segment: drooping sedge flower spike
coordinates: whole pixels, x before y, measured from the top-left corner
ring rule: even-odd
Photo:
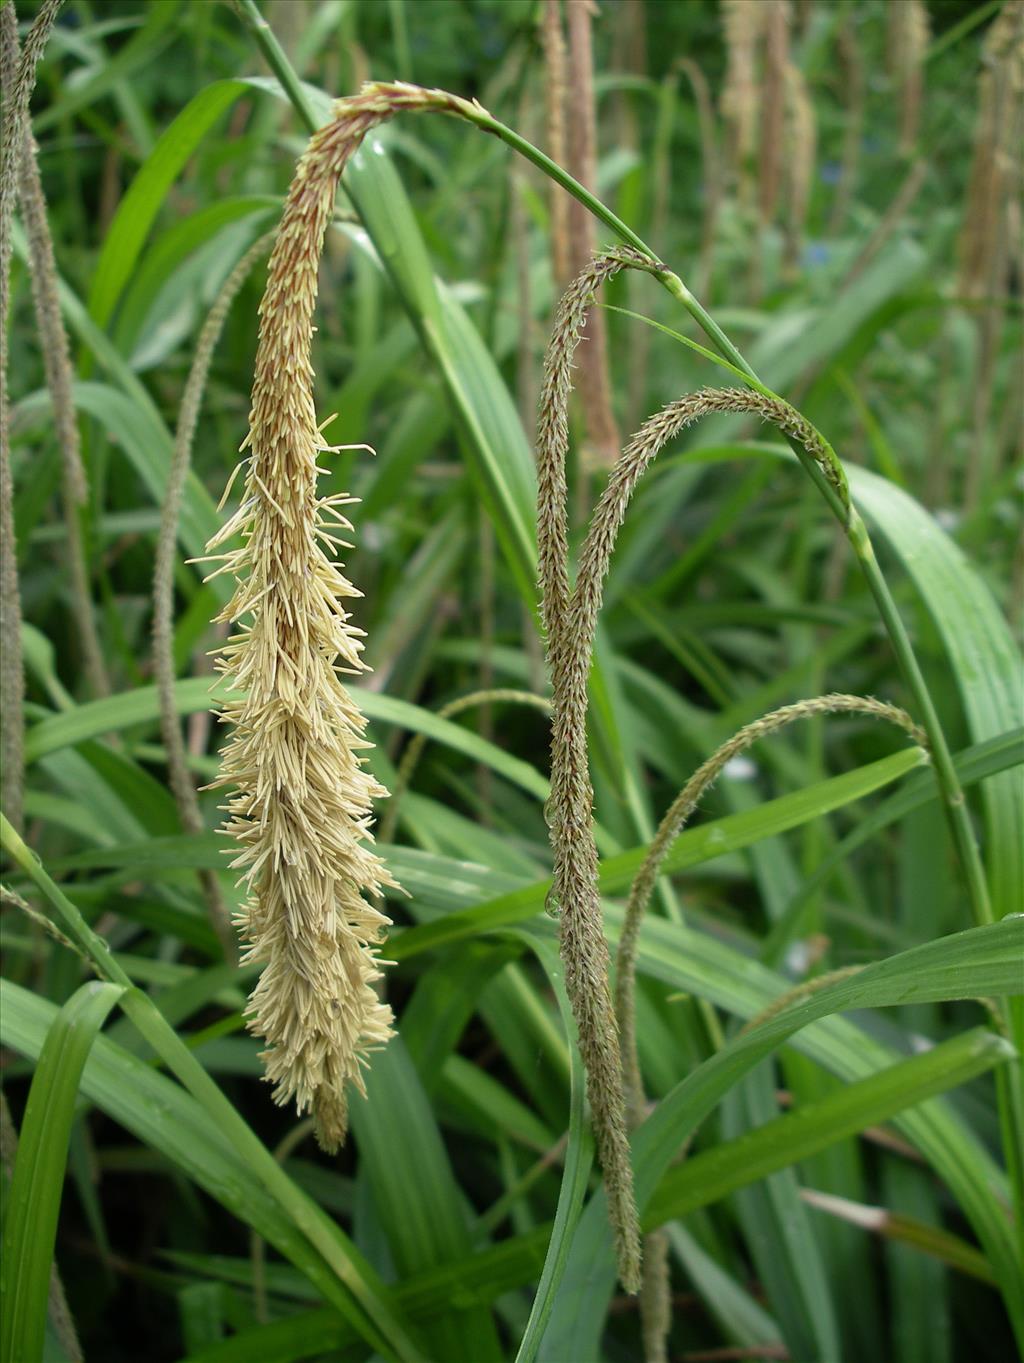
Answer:
[[[369,1054],[391,1036],[392,1013],[373,988],[381,972],[376,950],[390,921],[375,907],[382,886],[395,884],[369,845],[372,801],[387,794],[363,765],[365,720],[340,678],[363,671],[361,633],[352,623],[346,603],[358,594],[333,558],[351,527],[343,511],[352,498],[317,494],[318,457],[326,448],[314,412],[310,350],[319,258],[341,168],[368,128],[392,111],[380,96],[338,103],[336,120],[316,134],[298,166],[272,253],[263,303],[241,505],[208,547],[236,582],[235,595],[218,618],[235,624],[217,664],[230,686],[220,717],[234,729],[223,751],[219,785],[231,787],[225,830],[237,846],[232,864],[242,872],[250,893],[236,920],[248,947],[244,959],[264,964],[248,1006],[248,1026],[268,1042],[263,1057],[276,1102],[312,1111],[318,1140],[326,1150],[336,1150],[346,1135],[348,1089],[365,1092],[362,1072]],[[224,549],[238,535],[241,547]]]
[[[235,729],[223,752],[219,784],[233,787],[225,830],[239,848],[231,864],[242,871],[250,894],[235,920],[249,946],[242,960],[265,963],[247,1010],[249,1029],[268,1041],[262,1058],[278,1104],[295,1100],[299,1113],[312,1109],[318,1141],[329,1152],[341,1146],[347,1129],[347,1087],[364,1092],[362,1070],[368,1052],[389,1040],[392,1013],[372,987],[381,974],[375,950],[390,921],[365,899],[393,881],[369,845],[372,801],[387,794],[362,765],[365,719],[339,678],[362,671],[360,631],[351,624],[345,601],[358,595],[329,554],[351,527],[341,511],[348,496],[317,496],[319,432],[295,419],[287,402],[279,406],[272,431],[261,420],[262,394],[255,392],[246,487],[241,506],[210,545],[211,551],[240,532],[243,546],[226,555],[218,572],[231,571],[239,585],[218,619],[239,622],[217,661],[231,687],[220,717]]]

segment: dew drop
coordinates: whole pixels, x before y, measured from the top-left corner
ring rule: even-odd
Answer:
[[[551,918],[557,919],[561,916],[562,908],[559,898],[553,887],[548,892],[545,899],[544,908],[545,914]]]

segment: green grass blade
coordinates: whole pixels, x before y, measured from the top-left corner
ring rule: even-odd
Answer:
[[[172,450],[172,437],[150,403],[143,403],[107,384],[89,381],[75,384],[74,391],[76,408],[96,418],[117,442],[149,493],[154,505],[159,506],[163,500]],[[203,555],[206,544],[222,523],[215,509],[215,502],[194,473],[190,473],[186,481],[178,530],[179,542],[190,556]],[[52,410],[49,394],[41,392],[20,403],[21,412],[29,416]],[[219,596],[225,598],[230,586],[224,577],[212,583]]]
[[[360,1158],[360,1174],[368,1179],[375,1208],[401,1278],[469,1254],[472,1244],[455,1177],[428,1099],[400,1037],[396,1037],[377,1055],[366,1076],[367,1101],[354,1100],[349,1111]],[[449,1309],[425,1334],[432,1356],[474,1358],[483,1363],[493,1363],[501,1358],[497,1334],[489,1312],[477,1306],[467,1310]]]
[[[402,1363],[422,1363],[422,1356],[391,1306],[385,1286],[340,1229],[291,1181],[175,1031],[151,999],[135,988],[128,988],[121,998],[122,1007],[145,1040],[196,1100],[215,1137],[214,1145],[230,1151],[246,1182],[260,1184],[285,1217],[285,1238],[330,1300],[335,1301],[368,1341]],[[126,986],[129,979],[113,957],[105,941],[94,932],[4,818],[0,815],[4,846],[33,881],[54,910],[59,923],[93,960],[101,974]],[[282,1226],[279,1217],[267,1239],[280,1243]],[[246,1201],[234,1201],[246,1221],[251,1219]],[[123,1124],[130,1126],[132,1093],[128,1093],[129,1109]]]
[[[253,229],[267,225],[281,210],[280,198],[264,195],[247,195],[220,200],[166,229],[148,246],[124,291],[118,311],[115,339],[119,350],[129,356],[138,340],[150,309],[161,290],[174,284],[177,270],[189,258],[222,230],[244,220]]]
[[[673,1249],[695,1289],[727,1340],[735,1345],[752,1347],[781,1346],[782,1342],[777,1323],[749,1290],[723,1269],[714,1257],[701,1248],[694,1236],[676,1222],[666,1228]]]
[[[705,863],[728,851],[736,851],[793,828],[885,786],[921,764],[924,759],[919,750],[909,750],[748,810],[684,831],[662,863],[662,875]],[[487,903],[453,913],[437,921],[411,929],[394,938],[388,950],[398,961],[479,933],[525,921],[541,911],[550,882],[546,881],[501,896]],[[601,890],[607,894],[627,889],[646,855],[645,847],[602,860],[599,867]]]
[[[490,768],[542,802],[548,795],[548,783],[535,768],[458,724],[441,718],[428,710],[405,701],[360,687],[351,687],[352,694],[371,720],[421,733]],[[26,739],[26,762],[31,762],[56,751],[108,733],[155,722],[159,713],[156,687],[138,687],[129,692],[81,705],[34,724]],[[178,713],[184,715],[211,709],[218,703],[209,678],[193,678],[176,682],[175,691]]]
[[[936,797],[934,777],[928,772],[921,772],[909,778],[903,786],[875,809],[867,813],[804,880],[782,918],[774,925],[762,944],[761,957],[768,962],[776,962],[798,928],[806,902],[826,884],[839,866],[886,827],[934,801]],[[1024,763],[1024,730],[1016,729],[965,750],[954,759],[958,775],[965,788]]]
[[[59,123],[99,99],[140,68],[157,60],[158,55],[173,37],[173,27],[180,18],[180,0],[156,0],[148,8],[143,26],[120,49],[97,64],[96,72],[83,81],[64,81],[60,97],[34,119],[34,127],[37,133]]]
[[[644,1224],[651,1228],[729,1194],[733,1189],[795,1164],[839,1140],[889,1120],[904,1109],[967,1082],[1016,1055],[1010,1043],[985,1028],[974,1028],[913,1058],[896,1063],[867,1078],[844,1087],[734,1139],[704,1150],[668,1171],[650,1198]]]
[[[864,469],[851,469],[854,498],[882,534],[914,582],[940,634],[962,700],[971,738],[977,743],[1024,724],[1024,662],[986,584],[930,514],[907,493]],[[988,839],[986,858],[996,916],[1024,909],[1024,768],[987,779],[981,789]]]
[[[423,1363],[421,1355],[389,1303],[385,1286],[339,1228],[290,1180],[148,997],[134,990],[124,999],[125,1010],[150,1045],[200,1104],[259,1179],[345,1287],[357,1307],[355,1317],[367,1338],[393,1357],[413,1363]]]
[[[841,1360],[842,1354],[833,1298],[820,1243],[808,1211],[799,1198],[799,1186],[794,1169],[789,1163],[762,1178],[743,1182],[735,1198],[736,1214],[770,1310],[777,1320],[791,1356]],[[764,1122],[770,1127],[777,1107],[773,1069],[762,1065],[726,1096],[721,1115],[722,1133],[730,1146],[744,1139],[738,1132],[755,1130]]]
[[[190,1353],[180,1363],[251,1363],[257,1357],[261,1363],[294,1363],[316,1357],[342,1358],[340,1350],[351,1347],[355,1342],[353,1335],[336,1313],[324,1310],[315,1310],[295,1314],[240,1332],[227,1340]]]
[[[3,1358],[26,1363],[39,1363],[43,1356],[50,1277],[69,1140],[81,1075],[92,1047],[110,1011],[124,995],[124,986],[93,981],[82,985],[55,1016],[46,1033],[27,1102],[10,1191],[6,1203],[0,1283],[1,1322],[0,1348]]]
[[[966,1241],[938,1227],[902,1213],[879,1207],[870,1207],[809,1189],[804,1191],[805,1201],[818,1209],[885,1238],[899,1245],[911,1248],[979,1281],[995,1287],[996,1280],[984,1256]]]
[[[893,1307],[889,1330],[890,1350],[907,1363],[953,1363],[951,1306],[945,1263],[936,1255],[886,1236],[885,1252],[889,1297]],[[884,1223],[889,1213],[904,1215],[909,1211],[918,1214],[905,1219],[931,1233],[931,1245],[941,1236],[966,1250],[984,1270],[989,1287],[997,1287],[988,1262],[980,1252],[939,1227],[940,1209],[936,1190],[928,1171],[901,1160],[886,1160],[879,1197],[887,1209],[880,1219]],[[823,1221],[857,1234],[857,1224],[844,1217],[827,1215]],[[804,1189],[805,1200],[818,1211],[827,1210]],[[866,1247],[873,1248],[870,1238],[860,1235]],[[837,1201],[848,1206],[852,1199],[839,1197]]]
[[[593,1159],[593,1141],[586,1113],[585,1079],[578,1047],[575,1043],[575,1022],[564,990],[560,960],[552,943],[534,940],[532,946],[545,968],[550,982],[555,990],[570,1046],[570,1116],[568,1142],[555,1219],[542,1272],[528,1322],[516,1354],[515,1363],[534,1363],[568,1264],[572,1241],[579,1223]]]
[[[82,1076],[82,1092],[150,1147],[164,1153],[213,1196],[299,1267],[361,1337],[382,1343],[380,1335],[351,1297],[352,1271],[369,1279],[374,1276],[335,1226],[330,1228],[339,1250],[348,1255],[352,1270],[342,1267],[334,1250],[325,1258],[310,1242],[315,1238],[325,1242],[322,1227],[330,1222],[286,1175],[268,1152],[251,1163],[253,1136],[237,1141],[242,1121],[226,1101],[212,1103],[217,1119],[193,1096],[114,1043],[100,1037],[93,1049]],[[32,1058],[38,1057],[55,1008],[8,981],[0,983],[0,1030],[5,1044]],[[148,999],[136,994],[128,1002],[149,1039],[170,1052],[179,1068],[192,1068],[191,1080],[201,1068],[179,1040],[167,1043],[168,1028]],[[416,1349],[388,1349],[389,1357],[421,1358]],[[210,1102],[209,1090],[216,1087],[205,1073],[196,1085]],[[382,1311],[384,1323],[393,1322],[398,1339],[403,1332],[389,1307]],[[224,1107],[233,1114],[225,1123]]]
[[[858,1028],[828,1014],[853,1008],[889,1006],[943,997],[986,996],[1019,988],[1019,961],[1024,948],[1024,919],[1012,919],[936,941],[869,966],[731,1042],[667,1094],[636,1134],[633,1149],[641,1213],[682,1144],[736,1083],[777,1047],[787,1041],[847,1081],[867,1077],[897,1057]],[[948,1110],[934,1102],[896,1117],[896,1124],[919,1149],[950,1186],[971,1221],[998,1278],[1011,1316],[1020,1311],[1015,1288],[1021,1269],[1017,1249],[1000,1200],[1000,1176],[987,1154]],[[705,935],[649,917],[641,932],[639,969],[674,987],[709,998],[718,1006],[750,1018],[786,989],[787,983]],[[605,1225],[606,1212],[602,1193],[585,1210],[567,1276],[570,1292],[582,1281],[589,1282],[593,1308],[599,1286],[610,1295],[614,1282],[614,1264]],[[597,1355],[595,1309],[582,1326],[577,1312],[557,1309],[540,1357],[548,1363],[565,1363],[579,1343],[580,1359]],[[608,925],[615,937],[621,922],[621,912],[608,910]]]
[[[129,280],[152,225],[173,183],[207,132],[245,90],[245,83],[227,79],[208,86],[193,97],[162,134],[125,195],[108,230],[93,274],[88,303],[90,315],[102,327],[108,323]]]

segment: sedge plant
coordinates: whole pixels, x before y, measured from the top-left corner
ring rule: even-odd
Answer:
[[[591,795],[586,759],[586,663],[599,603],[597,595],[572,600],[579,628],[571,626],[564,502],[565,417],[556,411],[568,396],[567,363],[559,364],[598,280],[589,269],[570,289],[569,321],[556,324],[540,417],[538,527],[544,614],[553,684],[553,777],[549,816],[556,869],[552,900],[558,911],[567,989],[577,1018],[623,1283],[634,1292],[640,1287],[639,1232],[627,1146],[623,1089],[605,943],[595,888],[596,852],[590,820]],[[293,186],[275,254],[289,250],[288,271],[262,306],[265,335],[272,319],[278,331],[264,349],[274,360],[257,365],[257,390],[265,406],[268,431],[284,390],[297,370],[296,394],[283,405],[302,408],[309,452],[319,449],[309,390],[309,329],[315,295],[315,268],[337,182],[350,156],[370,129],[402,112],[441,112],[458,115],[511,143],[591,206],[594,197],[478,105],[448,94],[395,83],[374,85],[335,106],[331,120],[315,133]],[[661,440],[707,410],[744,410],[772,414],[853,541],[910,675],[949,804],[954,831],[983,916],[988,917],[987,897],[976,846],[954,789],[956,778],[919,670],[874,558],[863,524],[851,504],[842,469],[833,451],[799,415],[755,380],[751,390],[710,396],[696,410],[684,406],[661,417]],[[636,246],[627,263],[657,276],[698,318],[734,367],[750,374],[743,358],[686,288],[627,228],[622,230]],[[291,513],[251,471],[249,496],[226,535],[247,525],[250,512],[287,521]],[[309,109],[280,49],[255,20],[254,31],[306,115]],[[259,603],[259,619],[278,589],[272,573],[258,576],[258,588],[243,590],[229,614]],[[273,1012],[276,1038],[287,1034],[287,1002]],[[263,847],[242,862],[263,867],[273,854]],[[233,554],[227,567],[247,571],[248,549]],[[567,640],[574,635],[583,643],[579,655],[571,654]],[[229,716],[245,729],[250,722],[238,708]],[[603,271],[614,274],[626,261],[621,255]],[[354,878],[355,887],[374,889],[372,879]],[[596,552],[607,560],[612,545],[607,539]],[[245,657],[249,640],[243,636],[236,645]],[[646,462],[641,459],[632,473],[634,483]],[[248,825],[242,820],[235,831],[245,838]],[[254,400],[254,431],[261,415]],[[304,494],[315,504],[315,486]],[[286,1086],[278,1091],[285,1097],[296,1091]]]
[[[4,984],[6,1045],[38,1062],[13,1184],[20,1210],[5,1226],[4,1345],[35,1361],[47,1308],[36,1268],[46,1255],[29,1244],[25,1209],[38,1203],[56,1226],[56,1200],[68,1139],[80,1172],[85,1151],[71,1130],[77,1088],[250,1225],[251,1259],[218,1265],[232,1277],[232,1340],[202,1339],[192,1312],[188,1356],[258,1356],[271,1332],[286,1353],[305,1329],[321,1351],[373,1353],[410,1362],[428,1357],[504,1357],[499,1337],[518,1340],[516,1362],[592,1357],[614,1279],[637,1294],[645,1363],[664,1363],[673,1354],[671,1275],[678,1260],[711,1303],[730,1301],[725,1337],[755,1352],[831,1354],[828,1301],[800,1319],[779,1281],[814,1282],[809,1218],[842,1214],[849,1222],[1001,1288],[1015,1324],[1015,1255],[1006,1205],[1020,1209],[1019,1007],[1006,1006],[1014,990],[1015,921],[991,922],[1007,909],[1005,875],[993,901],[965,799],[964,786],[1006,770],[1012,734],[954,758],[857,505],[864,484],[802,411],[764,385],[691,288],[562,165],[558,149],[582,130],[565,95],[562,5],[541,10],[553,89],[548,89],[551,159],[485,110],[480,103],[408,83],[377,82],[329,107],[312,102],[252,0],[237,9],[312,140],[296,166],[267,268],[248,433],[224,500],[237,496],[206,558],[216,564],[209,587],[193,589],[176,640],[175,584],[188,591],[190,579],[177,568],[177,542],[195,556],[213,517],[186,476],[209,359],[241,283],[268,241],[222,255],[226,281],[197,340],[173,443],[168,440],[154,582],[155,687],[78,706],[47,669],[31,627],[25,642],[33,684],[38,677],[67,714],[47,714],[33,695],[24,752],[31,774],[24,841],[19,816],[23,758],[5,766],[5,813],[0,824],[13,884],[4,890],[17,952],[44,951],[75,971],[86,957],[104,984],[74,995],[58,1015],[20,986]],[[472,790],[435,762],[428,777],[477,808],[482,826],[474,845],[465,818],[422,798],[405,808],[416,849],[394,846],[400,799],[412,783],[427,734],[442,737],[426,710],[391,696],[418,693],[424,673],[391,650],[383,682],[367,677],[360,627],[369,628],[396,576],[383,562],[393,536],[421,531],[389,463],[381,480],[330,444],[313,405],[318,273],[345,170],[377,256],[360,227],[340,223],[339,251],[354,243],[359,281],[372,276],[379,261],[399,283],[408,236],[380,226],[402,206],[373,203],[370,132],[402,112],[444,112],[496,137],[533,167],[519,188],[533,215],[542,197],[533,193],[539,172],[551,187],[553,251],[567,250],[566,190],[577,222],[586,213],[625,243],[587,260],[575,281],[563,260],[536,437],[537,545],[535,562],[528,524],[499,542],[536,606],[551,682],[550,700],[498,642],[503,615],[493,564],[487,568],[478,650],[465,641],[445,653],[454,669],[478,666],[476,690],[464,678],[432,693],[431,712],[457,718],[476,706],[525,705],[551,714],[550,783],[544,808],[554,878],[525,884],[543,871],[546,851],[529,836],[523,791],[538,801],[547,783],[519,757],[467,740],[461,748],[521,787],[517,806],[488,778]],[[606,589],[623,526],[625,557],[643,537],[640,483],[664,476],[652,463],[705,415],[763,423],[786,441],[851,548],[902,672],[904,703],[833,693],[776,708],[795,691],[825,689],[793,672],[774,682],[774,699],[733,706],[731,723],[685,736],[686,763],[700,763],[682,787],[674,733],[687,705],[652,680],[656,666],[617,665],[598,622],[620,622],[622,596]],[[726,923],[705,932],[706,905],[693,910],[669,889],[667,877],[680,868],[714,859],[713,839],[735,851],[910,777],[890,805],[854,827],[811,876],[818,841],[805,846],[809,886],[900,811],[924,811],[937,791],[977,926],[885,960],[811,972],[788,960],[782,974],[756,963],[754,942]],[[805,14],[783,5],[728,5],[727,164],[754,236],[753,287],[767,281],[781,217],[782,280],[797,289],[801,244],[813,218],[816,125],[808,69],[801,59]],[[589,487],[579,476],[572,500],[574,368],[593,334],[597,296],[624,269],[643,290],[648,274],[697,322],[713,349],[679,338],[730,377],[664,403],[622,447],[577,544],[571,507],[579,520]],[[839,732],[862,740],[865,719],[892,722],[917,745],[707,828],[685,827],[709,787],[759,739],[797,720],[845,715]],[[866,1140],[910,1141],[965,1211],[979,1247],[927,1224],[933,1188],[919,1189],[917,1220],[811,1192],[800,1204],[791,1165],[801,1161],[801,1179],[814,1179],[813,1159],[869,1122]],[[764,1274],[771,1314],[724,1273],[708,1293],[708,1254],[680,1218],[736,1189],[776,1174],[777,1218],[737,1203],[736,1226],[746,1240],[780,1221],[796,1231],[779,1243],[780,1277]],[[867,1031],[838,1020],[803,1032],[832,1011],[907,1002],[922,1010],[947,1000],[982,996],[996,1034],[978,1027],[931,1053],[902,1058]],[[777,1047],[793,1045],[844,1078],[836,1091],[804,1087],[791,1049],[785,1061],[798,1110],[747,1132],[709,1130],[691,1156],[697,1129]],[[487,374],[471,326],[445,290],[441,308],[411,313],[465,422],[459,439],[485,446]],[[227,738],[213,759],[184,749],[181,715],[202,706],[201,679],[178,681],[174,662],[230,579],[219,605],[218,703]],[[296,1107],[302,1119],[264,1146],[210,1072],[231,1066],[249,1038],[227,1039],[245,1025],[262,1041],[262,1067],[282,1108]],[[997,1087],[1008,1180],[973,1136],[970,1121],[941,1105],[918,1101],[992,1070]],[[925,32],[892,65],[905,156],[924,146]],[[90,794],[90,764],[120,780],[136,771],[134,809],[70,810],[53,791],[74,772]],[[51,866],[63,890],[31,852],[51,819],[72,830],[112,818],[90,855]],[[104,351],[63,282],[50,291],[130,395],[138,379],[117,369],[116,346],[129,350],[138,301],[132,295]],[[723,175],[707,166],[700,296],[722,272],[715,269],[716,221],[735,229]],[[162,949],[151,961],[125,924],[174,922],[215,963],[207,972]],[[638,733],[652,767],[680,791],[655,831],[625,749]],[[484,1116],[496,1159],[479,1182],[455,1176],[434,1106],[455,1141],[469,1140]],[[335,1153],[345,1141],[350,1115],[358,1148],[355,1183],[297,1157],[308,1133]],[[246,901],[234,915],[245,949],[240,974],[215,866],[227,848]],[[524,334],[539,297],[526,240],[547,224],[517,220],[519,280],[528,282],[516,312]],[[363,1256],[324,1209],[354,1209],[355,1237],[377,1222],[389,1227],[389,1257]],[[138,762],[160,762],[170,779],[184,837],[160,844],[169,826]],[[215,840],[204,828],[195,793],[197,778],[226,793],[226,826]],[[658,164],[668,168],[674,106],[682,94],[674,69],[659,94]],[[265,1249],[282,1254],[329,1310],[303,1313],[287,1303],[290,1282]],[[388,7],[402,75],[422,74],[402,3]],[[370,749],[366,717],[413,730],[396,769],[386,747]],[[489,1074],[487,1052],[469,1065],[476,1032],[453,1054],[454,1037],[479,1012],[501,1056]],[[719,142],[704,70],[684,68],[700,99],[701,138],[709,157]],[[5,557],[5,643],[20,635],[17,559]],[[531,951],[566,1024],[564,1037],[518,956]],[[171,868],[139,904],[132,856]],[[774,915],[782,912],[785,874],[776,886],[762,867],[786,865],[767,853],[756,872]],[[768,747],[768,761],[811,773],[820,754]],[[590,16],[570,11],[576,59],[590,66]],[[667,260],[673,223],[668,191],[657,202],[655,238]],[[723,866],[707,900],[732,904],[737,862]],[[356,350],[374,333],[376,293],[355,319]],[[788,939],[795,899],[770,932],[761,960]],[[630,713],[617,688],[642,686],[651,717]],[[478,1216],[470,1202],[498,1175],[505,1193]],[[38,1116],[46,1093],[64,1093],[47,1133]],[[706,675],[728,703],[730,679],[702,656]],[[78,1072],[61,1071],[64,1034],[75,1037]],[[559,1188],[554,1223],[535,1216],[549,1188]],[[220,944],[193,911],[199,883]],[[515,1290],[537,1283],[524,1328]],[[124,735],[113,753],[94,741],[109,725]],[[214,411],[200,438],[226,445]],[[845,202],[855,195],[856,157],[849,147]],[[877,254],[893,228],[890,214],[867,247]],[[159,717],[164,747],[136,735]],[[374,803],[383,804],[382,846],[373,845]],[[631,412],[648,394],[630,369]],[[365,513],[340,486],[371,490]],[[686,647],[662,626],[658,639],[681,657]],[[159,35],[160,11],[148,19],[139,44]],[[853,687],[887,693],[888,679],[863,679]],[[76,464],[68,441],[65,481],[73,494]],[[510,450],[492,439],[492,476]],[[383,956],[399,965],[383,996]],[[519,336],[520,369],[532,364],[527,335]],[[104,438],[94,455],[103,502]],[[623,1335],[634,1328],[625,1310],[610,1328]],[[74,401],[96,401],[96,386],[74,389]],[[590,1130],[597,1143],[598,1177],[590,1173]],[[116,1002],[126,1017],[98,1031]],[[364,59],[347,27],[351,66]],[[490,1239],[507,1219],[512,1233],[500,1245]],[[432,639],[446,616],[441,602],[431,623]],[[336,338],[332,307],[319,321]],[[530,78],[524,79],[519,110],[528,109]],[[218,205],[229,216],[256,202]],[[324,1193],[321,1207],[298,1184]]]

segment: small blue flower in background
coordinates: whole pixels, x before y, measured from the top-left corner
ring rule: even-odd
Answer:
[[[803,253],[803,266],[810,268],[827,264],[832,256],[829,246],[822,242],[808,242]]]
[[[842,169],[840,162],[832,160],[821,163],[819,174],[823,183],[830,185],[834,185],[838,183],[841,177]]]

